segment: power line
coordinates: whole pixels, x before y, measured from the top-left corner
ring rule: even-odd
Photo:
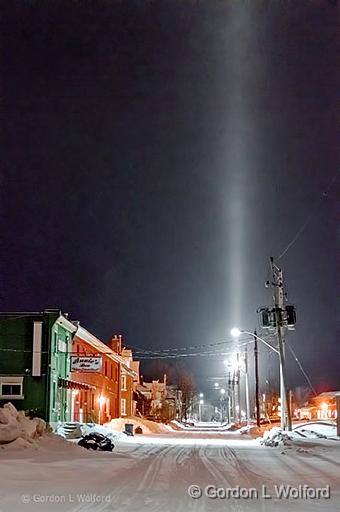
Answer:
[[[322,203],[328,196],[329,191],[335,182],[338,176],[339,170],[337,170],[332,177],[329,182],[322,194],[322,198],[318,198],[311,212],[307,218],[300,227],[292,239],[285,248],[277,259],[280,260],[288,251],[295,243],[318,211]]]
[[[212,351],[200,352],[176,354],[158,354],[140,355],[136,355],[136,359],[140,360],[149,359],[147,360],[158,359],[171,359],[175,358],[194,357],[215,357],[228,356],[233,354],[236,352],[233,350],[226,351],[228,352]]]
[[[140,359],[163,357],[183,357],[197,355],[213,354],[220,355],[226,355],[234,352],[233,351],[223,352],[202,351],[194,353],[189,353],[178,354],[177,351],[191,350],[197,348],[204,348],[212,347],[228,343],[228,341],[198,345],[190,347],[182,347],[175,349],[149,350],[139,349],[139,352],[132,354]],[[92,354],[115,355],[120,355],[108,349],[109,350],[95,350],[84,353],[80,353],[76,351],[65,351],[59,352],[60,354],[71,355],[82,357]],[[36,353],[43,354],[54,353],[50,350],[45,350],[37,351],[25,349],[5,348],[0,346],[0,352],[16,352],[33,354]],[[241,340],[241,345],[239,342],[237,346],[242,346],[247,344],[251,341]],[[173,350],[176,353],[168,353]],[[140,352],[141,356],[138,355]]]
[[[195,345],[184,347],[178,347],[159,349],[145,349],[131,345],[127,345],[134,350],[134,354],[139,354],[137,353],[146,354],[163,354],[167,353],[183,351],[192,350],[203,348],[215,347],[220,345],[231,344],[235,345],[235,339],[228,339],[230,340],[225,340],[217,342],[202,344]],[[238,342],[244,342],[249,343],[248,336],[245,338],[241,338]]]
[[[297,356],[289,343],[286,341],[287,344],[292,354],[302,373],[306,379],[312,391],[315,396],[317,395],[316,391],[312,384],[310,379],[305,371],[302,366]]]

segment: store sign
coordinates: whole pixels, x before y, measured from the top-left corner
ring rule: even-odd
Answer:
[[[71,356],[71,372],[89,372],[87,373],[96,372],[100,372],[102,367],[102,358],[100,357],[80,356],[82,357],[76,356]]]

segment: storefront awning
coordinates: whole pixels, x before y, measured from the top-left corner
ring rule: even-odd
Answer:
[[[85,390],[89,390],[96,387],[90,385],[81,383],[71,380],[59,378],[58,381],[58,386],[64,388],[68,389]]]

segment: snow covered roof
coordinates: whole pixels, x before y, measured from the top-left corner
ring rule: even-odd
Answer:
[[[340,391],[327,391],[329,392],[324,392],[320,394],[315,397],[316,399],[323,398],[335,398],[336,395],[340,395]]]
[[[126,360],[97,338],[91,333],[84,328],[82,326],[78,325],[75,336],[85,341],[98,351],[98,352],[106,355],[116,362],[120,363],[126,372],[133,376],[134,372],[128,368],[126,364]]]
[[[76,332],[77,328],[77,327],[74,323],[69,320],[62,314],[60,314],[60,315],[56,321],[56,323],[68,330],[68,331],[72,333]]]

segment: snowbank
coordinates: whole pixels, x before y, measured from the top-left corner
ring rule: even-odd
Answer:
[[[337,429],[335,423],[327,422],[310,422],[300,425],[296,426],[293,430],[294,433],[299,433],[302,437],[315,438],[335,438],[337,434]]]
[[[274,427],[264,433],[263,438],[259,440],[262,445],[275,447],[284,445],[289,446],[293,444],[293,442],[304,439],[340,439],[336,437],[336,428],[335,424],[318,422],[311,422],[311,423],[300,425],[294,428],[292,431],[288,432],[282,430],[278,427]]]
[[[134,425],[134,432],[138,426],[142,429],[143,434],[155,434],[167,432],[170,430],[163,424],[154,422],[143,418],[133,417],[127,417],[125,418],[116,418],[105,424],[104,427],[120,433],[125,430],[125,424],[130,423]]]
[[[6,403],[0,410],[0,445],[3,444],[11,443],[19,439],[29,442],[41,436],[46,430],[46,422],[40,418],[28,419],[23,411],[18,412],[14,405],[10,403]],[[20,444],[20,441],[15,444]]]
[[[290,445],[290,440],[291,442],[292,438],[287,432],[281,430],[281,428],[277,427],[273,427],[272,429],[265,432],[262,439],[260,440],[261,445],[273,447],[280,446],[285,446]]]
[[[242,434],[250,435],[252,437],[257,437],[262,434],[262,429],[256,425],[246,425],[237,430],[237,433]]]
[[[229,423],[207,422],[195,423],[191,422],[183,423],[176,420],[171,420],[168,425],[164,426],[169,430],[176,431],[182,431],[203,432],[207,431],[212,432],[238,432],[240,429],[239,425],[233,423]]]

